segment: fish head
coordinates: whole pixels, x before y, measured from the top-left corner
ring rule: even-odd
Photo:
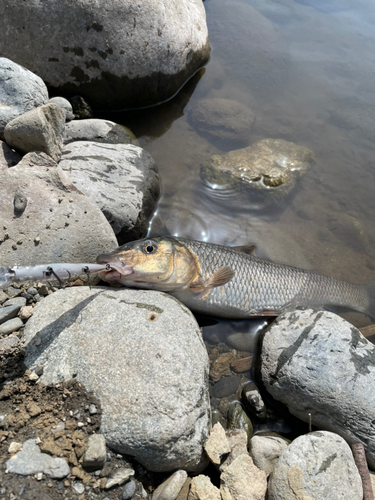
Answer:
[[[106,281],[125,285],[164,291],[173,291],[183,289],[196,277],[199,270],[199,266],[195,257],[182,242],[176,238],[161,237],[157,238],[148,238],[127,243],[112,253],[99,255],[96,260],[98,264],[106,264],[109,270],[99,273],[101,278]]]

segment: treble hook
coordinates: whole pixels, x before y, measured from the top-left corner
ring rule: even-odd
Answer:
[[[65,287],[64,286],[64,284],[60,277],[56,274],[52,267],[47,267],[46,277],[47,275],[47,277],[53,274],[54,276],[58,281],[61,288]]]
[[[87,278],[87,282],[89,286],[89,287],[91,291],[91,285],[90,274],[90,270],[88,266],[86,266],[83,268],[83,272],[86,274]]]

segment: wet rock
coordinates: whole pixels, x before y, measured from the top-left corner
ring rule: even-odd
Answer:
[[[20,329],[23,325],[23,323],[21,319],[17,317],[9,320],[5,322],[0,325],[0,335],[8,335]]]
[[[211,430],[207,440],[204,445],[205,450],[211,461],[213,463],[216,465],[220,465],[222,461],[224,455],[228,455],[231,450],[231,448],[227,439],[225,431],[220,423],[216,423]]]
[[[284,438],[275,436],[266,436],[254,435],[250,441],[250,454],[256,466],[261,470],[265,472],[268,477],[274,468],[275,464],[283,451],[288,446],[288,442]]]
[[[179,470],[173,474],[169,478],[156,488],[152,495],[152,500],[176,500],[187,478],[187,473],[183,470]]]
[[[72,180],[75,186],[91,198],[102,211],[111,225],[117,237],[120,244],[143,237],[147,230],[149,219],[154,210],[160,191],[160,184],[157,165],[149,154],[138,146],[121,144],[111,145],[107,144],[81,141],[72,143],[66,146],[60,164]]]
[[[330,432],[318,431],[297,438],[283,451],[270,477],[268,496],[269,500],[291,500],[299,497],[320,498],[327,500],[335,500],[339,498],[345,500],[362,500],[363,496],[362,483],[351,452],[350,448],[341,437]]]
[[[66,95],[81,94],[102,109],[117,109],[132,108],[154,104],[172,97],[187,79],[208,60],[209,54],[208,34],[203,3],[183,0],[174,5],[162,0],[144,0],[136,6],[132,0],[106,3],[106,10],[89,0],[85,0],[80,4],[70,4],[68,9],[64,3],[49,0],[42,4],[22,5],[0,5],[0,29],[4,35],[0,41],[0,53],[13,57],[21,64],[25,64],[43,78],[49,87],[58,88]],[[43,31],[37,28],[44,26]]]
[[[211,387],[211,393],[213,397],[218,398],[222,398],[227,397],[236,392],[239,385],[239,381],[238,377],[234,376],[224,377],[221,379]]]
[[[108,479],[105,485],[105,489],[107,490],[112,488],[116,486],[120,486],[130,479],[130,477],[134,476],[135,472],[134,471],[131,467],[122,467],[114,473],[114,475]]]
[[[232,404],[229,408],[228,415],[228,429],[231,430],[237,429],[241,429],[245,430],[248,437],[248,444],[252,436],[253,430],[253,426],[251,421],[242,407],[242,405],[237,402]]]
[[[250,133],[255,117],[254,113],[245,105],[230,99],[214,98],[216,99],[204,99],[197,102],[190,111],[189,117],[194,126],[204,135],[207,135],[209,138],[218,140],[220,144],[245,145],[249,143]]]
[[[241,200],[246,201],[251,195],[253,204],[257,201],[263,204],[272,203],[286,196],[295,186],[298,178],[307,171],[314,162],[313,154],[309,149],[281,139],[263,139],[246,148],[235,150],[222,155],[214,155],[201,165],[200,175],[203,182],[212,188],[229,190],[235,197],[237,203]]]
[[[4,57],[0,57],[0,80],[2,83],[0,87],[0,101],[2,104],[0,111],[0,139],[4,140],[4,129],[7,123],[26,112],[45,104],[48,100],[48,91],[46,86],[41,78],[25,68]]]
[[[1,171],[14,166],[20,161],[22,157],[16,152],[11,149],[5,142],[1,141],[0,142],[0,171]],[[1,112],[0,115],[1,117]]]
[[[250,415],[259,421],[264,421],[267,417],[267,411],[266,407],[259,390],[255,384],[250,382],[243,387],[241,395],[243,403]]]
[[[47,384],[74,377],[100,400],[102,408],[101,430],[109,447],[120,453],[131,455],[149,470],[165,471],[183,468],[189,471],[199,470],[207,463],[202,444],[208,435],[210,410],[207,382],[208,378],[208,356],[196,321],[188,309],[170,296],[159,292],[95,287],[72,287],[52,293],[36,306],[34,314],[27,323],[24,335],[27,354],[25,364],[32,369],[39,364],[45,366],[40,381]],[[151,310],[156,317],[154,321],[148,320]]]
[[[188,500],[221,500],[220,491],[217,487],[213,485],[208,477],[203,475],[200,475],[193,478],[191,482]]]
[[[210,378],[216,382],[225,376],[231,376],[230,364],[234,360],[236,356],[234,352],[226,352],[228,353],[223,353],[219,355],[216,359],[211,362],[210,369]]]
[[[277,400],[285,404],[292,414],[309,423],[309,413],[313,425],[318,428],[335,431],[350,442],[358,441],[364,445],[370,467],[375,467],[375,439],[372,431],[375,418],[375,346],[371,343],[352,325],[340,317],[330,312],[308,309],[282,313],[265,333],[261,353],[261,376],[266,389]],[[365,391],[360,388],[366,387]]]
[[[134,135],[127,127],[108,120],[97,119],[76,120],[66,125],[64,135],[64,145],[68,144],[72,142],[81,141],[87,141],[99,143],[116,144],[132,144],[139,146],[138,140],[136,139]]]
[[[85,469],[89,471],[93,471],[101,469],[104,465],[106,460],[106,452],[105,439],[103,435],[99,434],[94,434],[89,437],[86,451],[83,457],[83,462],[82,464]]]
[[[62,140],[65,123],[65,113],[57,104],[49,103],[27,112],[8,122],[4,130],[4,136],[6,141],[9,146],[24,153],[36,151],[44,152],[58,162],[62,154],[63,144]]]
[[[22,450],[12,457],[6,463],[6,468],[9,472],[24,475],[29,475],[41,472],[54,479],[60,479],[65,477],[70,473],[70,469],[64,458],[53,458],[49,455],[42,453],[39,448],[34,439],[29,439],[23,443]]]
[[[260,500],[264,500],[267,488],[267,481],[266,474],[255,466],[250,456],[246,454],[242,454],[233,461],[225,470],[221,475],[220,480],[221,480],[220,491],[223,500],[235,500],[239,499]]]
[[[73,113],[75,118],[80,119],[89,119],[93,118],[93,112],[91,107],[87,102],[82,96],[77,95],[75,96],[74,96],[69,99],[73,109]]]
[[[21,307],[21,305],[16,303],[16,304],[5,306],[4,307],[0,309],[0,325],[10,320],[11,319],[16,317]]]
[[[49,100],[49,103],[53,103],[58,105],[65,113],[65,118],[66,122],[69,122],[74,119],[73,109],[71,103],[66,99],[62,97],[54,97]]]
[[[98,207],[74,186],[69,178],[46,153],[29,153],[15,166],[0,173],[0,218],[5,227],[0,225],[0,240],[4,238],[4,233],[8,234],[8,238],[3,241],[0,248],[0,259],[3,266],[32,265],[49,262],[94,262],[98,254],[117,248],[117,241],[110,226]],[[26,209],[19,218],[14,216],[13,198],[17,187],[21,187],[28,200]],[[22,234],[22,244],[17,244],[20,240],[20,234]],[[34,241],[37,235],[39,239],[38,244]],[[16,289],[17,296],[22,290]],[[8,288],[8,296],[12,288]]]
[[[247,447],[248,440],[247,433],[244,429],[237,429],[233,430],[227,430],[226,434],[230,447],[230,453],[226,460],[222,463],[219,469],[222,472],[238,457],[243,454],[248,454]]]

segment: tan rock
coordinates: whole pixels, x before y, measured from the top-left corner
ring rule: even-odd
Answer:
[[[248,439],[246,431],[244,429],[226,430],[226,436],[228,440],[231,450],[230,454],[227,458],[221,465],[219,469],[222,472],[239,456],[243,454],[248,455],[247,443]]]
[[[22,306],[20,310],[18,316],[19,314],[20,319],[24,320],[28,319],[32,316],[34,312],[34,308],[31,306]]]
[[[14,441],[12,442],[11,442],[8,449],[8,453],[12,455],[17,453],[18,452],[22,449],[22,443],[19,443]]]
[[[249,455],[242,454],[233,461],[221,475],[221,485],[220,489],[223,500],[264,500],[265,498],[267,487],[267,483],[266,474],[258,469]]]
[[[216,465],[221,465],[221,457],[226,454],[230,453],[231,448],[226,436],[225,431],[221,424],[218,421],[211,430],[207,440],[204,444],[205,449],[207,454],[212,462]]]
[[[218,488],[213,485],[208,477],[203,475],[200,475],[193,478],[191,484],[190,491],[188,496],[188,500],[221,500],[220,491]]]
[[[236,356],[234,352],[228,352],[219,355],[218,358],[212,361],[210,367],[210,377],[213,381],[217,381],[224,376],[228,376],[232,374],[231,371],[230,366],[232,362]]]

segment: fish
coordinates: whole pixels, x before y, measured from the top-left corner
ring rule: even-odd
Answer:
[[[260,259],[251,254],[254,247],[230,247],[178,237],[163,237],[148,238],[127,243],[111,253],[99,255],[96,260],[97,264],[106,265],[106,269],[98,272],[101,279],[112,284],[118,284],[128,287],[155,290],[166,292],[179,300],[194,312],[206,315],[234,319],[243,319],[260,316],[277,316],[288,307],[307,306],[318,308],[328,308],[332,306],[339,306],[362,312],[375,319],[375,282],[359,285],[349,283],[311,271]]]

